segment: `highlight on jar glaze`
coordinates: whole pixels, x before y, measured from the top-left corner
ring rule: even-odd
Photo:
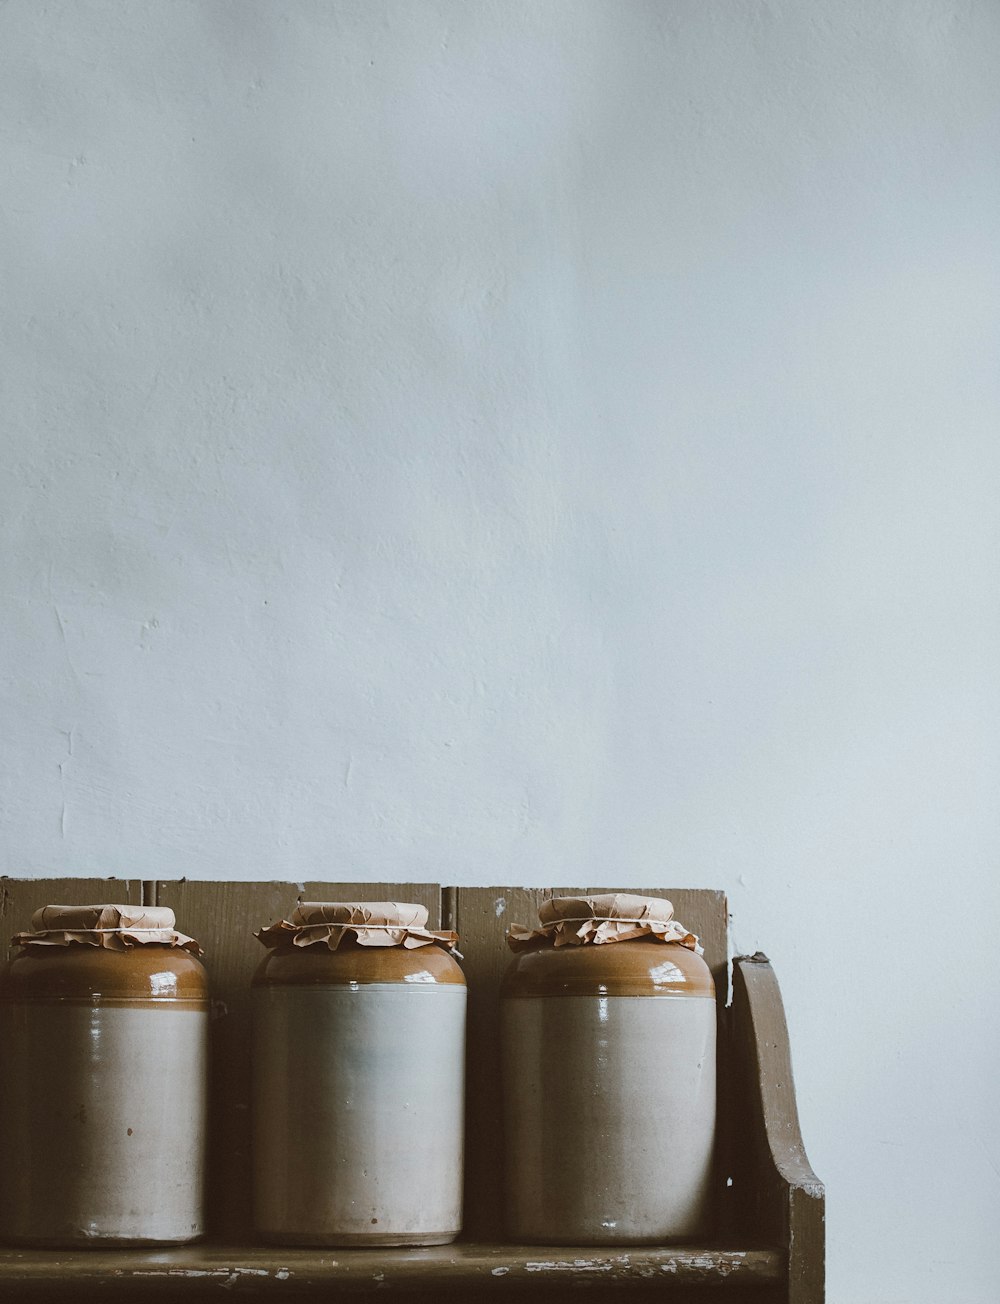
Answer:
[[[708,1225],[716,1109],[716,1016],[714,984],[696,937],[673,919],[673,906],[666,899],[618,893],[581,897],[555,897],[543,903],[537,929],[513,926],[507,940],[515,954],[500,986],[505,1136],[505,1207],[508,1236],[519,1242],[561,1244],[656,1243],[704,1235]]]
[[[0,975],[0,1134],[0,1237],[26,1245],[80,1247],[178,1244],[202,1235],[208,1014],[207,984],[197,942],[176,931],[173,911],[165,908],[121,905],[51,906],[35,911],[30,930],[12,938],[17,950]]]
[[[466,986],[454,950],[457,934],[429,929],[426,907],[395,902],[301,903],[290,916],[255,934],[269,950],[253,978],[253,1141],[255,1225],[262,1239],[289,1245],[431,1245],[451,1242],[460,1231],[463,1175]]]

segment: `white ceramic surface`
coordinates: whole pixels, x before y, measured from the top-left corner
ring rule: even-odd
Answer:
[[[585,1243],[652,1242],[697,1235],[707,1224],[715,1118],[716,1001],[706,997],[629,997],[557,996],[507,999],[501,1002],[505,1112],[507,1233],[516,1241]]]
[[[324,987],[263,986],[254,990],[254,1154],[256,1226],[266,1238],[292,1244],[443,1243],[454,1238],[461,1226],[464,1125],[464,1046],[466,990],[461,984],[413,983]]]
[[[2,1008],[4,1057],[0,1063],[0,1236],[25,1242],[183,1242],[202,1234],[208,1014],[204,1011],[160,1005],[153,1008],[90,1006],[77,1002],[31,1002]]]

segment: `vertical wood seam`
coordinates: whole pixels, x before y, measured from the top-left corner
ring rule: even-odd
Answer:
[[[454,886],[442,886],[440,890],[441,896],[441,929],[458,931],[458,889]]]

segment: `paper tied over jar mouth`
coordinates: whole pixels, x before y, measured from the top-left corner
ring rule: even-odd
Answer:
[[[254,936],[266,947],[273,948],[289,942],[298,947],[324,945],[335,952],[346,936],[364,947],[398,947],[414,949],[429,945],[437,945],[457,955],[458,934],[454,931],[428,929],[428,908],[414,903],[388,902],[301,902],[288,920],[282,919],[255,932]]]
[[[16,934],[10,941],[16,946],[68,946],[75,943],[111,950],[123,951],[136,946],[159,945],[182,949],[196,956],[202,955],[202,949],[196,940],[175,930],[175,913],[167,907],[135,906],[120,904],[101,904],[97,905],[45,905],[32,914],[30,930]]]
[[[699,954],[704,954],[698,937],[673,918],[673,904],[667,899],[624,893],[611,893],[586,896],[551,897],[539,907],[540,926],[532,929],[514,923],[507,931],[507,943],[512,950],[519,951],[550,942],[555,947],[609,944],[639,938],[651,938],[662,942],[679,944]]]

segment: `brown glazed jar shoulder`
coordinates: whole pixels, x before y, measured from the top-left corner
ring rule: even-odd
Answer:
[[[400,947],[367,947],[345,937],[336,951],[331,951],[324,942],[303,947],[285,943],[269,951],[254,971],[252,986],[356,986],[372,984],[420,984],[465,986],[464,974],[454,957],[439,946],[429,945],[411,949]]]
[[[17,951],[0,974],[0,1000],[7,1002],[38,1001],[132,1002],[168,1005],[182,1003],[208,1009],[207,971],[196,957],[181,948],[155,944],[113,950],[73,941],[65,946],[27,946]]]
[[[543,940],[533,947],[514,955],[505,972],[501,986],[501,998],[568,996],[653,996],[714,998],[715,990],[711,972],[703,957],[678,943],[665,943],[649,938],[636,939],[599,945],[572,945],[557,947]]]

